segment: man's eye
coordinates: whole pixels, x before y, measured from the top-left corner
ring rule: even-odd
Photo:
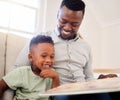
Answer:
[[[79,26],[81,24],[77,23],[72,23],[72,26],[75,27]]]
[[[68,23],[64,20],[58,20],[61,21],[59,22],[63,24]]]

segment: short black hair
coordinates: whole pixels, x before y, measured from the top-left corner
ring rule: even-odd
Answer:
[[[63,0],[60,7],[61,7],[65,6],[71,10],[76,11],[81,11],[79,10],[83,11],[83,15],[85,11],[85,3],[81,0]]]
[[[29,48],[33,45],[41,43],[49,43],[54,45],[54,43],[51,37],[50,36],[42,35],[37,35],[31,39]]]

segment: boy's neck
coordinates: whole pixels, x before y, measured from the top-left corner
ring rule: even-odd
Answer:
[[[41,70],[36,67],[35,65],[31,65],[31,68],[34,74],[39,75],[40,75]]]

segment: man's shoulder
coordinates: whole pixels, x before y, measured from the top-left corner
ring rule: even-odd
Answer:
[[[79,38],[78,40],[78,44],[89,50],[90,48],[91,50],[91,47],[89,43],[87,43],[89,42],[84,39]]]

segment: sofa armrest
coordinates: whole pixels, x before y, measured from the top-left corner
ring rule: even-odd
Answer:
[[[0,79],[2,79],[2,78],[5,74],[5,64],[6,60],[5,62],[6,58],[6,44],[7,34],[4,34],[0,33]]]

